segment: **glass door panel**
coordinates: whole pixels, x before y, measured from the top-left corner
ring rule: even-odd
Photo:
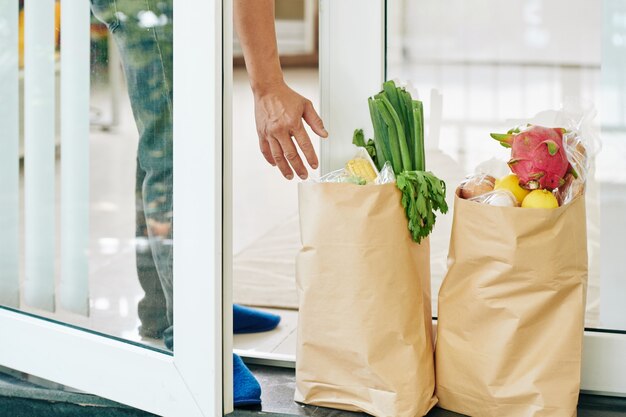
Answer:
[[[3,150],[0,194],[3,228],[7,232],[0,246],[0,305],[5,307],[165,350],[163,335],[172,322],[172,215],[172,92],[172,1],[141,3],[130,1],[97,0],[63,3],[53,0],[10,0],[0,5],[0,55],[1,91],[0,118],[5,133],[0,138]]]
[[[506,160],[508,151],[493,145],[489,132],[506,131],[518,121],[528,119],[545,110],[558,109],[563,102],[576,101],[594,105],[598,112],[595,122],[601,133],[601,147],[595,157],[588,185],[587,200],[589,251],[589,278],[586,327],[626,331],[626,310],[621,299],[626,290],[626,269],[621,261],[621,237],[626,231],[623,213],[626,209],[626,166],[621,162],[626,156],[626,5],[618,0],[572,1],[517,0],[510,2],[491,0],[447,0],[438,2],[420,1],[386,1],[386,78],[407,81],[414,85],[423,101],[431,132],[427,132],[428,167],[441,175],[452,189],[480,163],[491,158]],[[446,270],[446,261],[452,216],[446,215],[439,220],[432,237],[433,312],[436,316],[437,293]],[[431,94],[433,87],[440,94]]]
[[[222,113],[224,71],[222,54],[230,52],[230,44],[222,38],[223,13],[230,17],[228,4],[213,0],[172,0],[137,2],[130,0],[8,0],[0,2],[0,156],[0,225],[4,233],[0,245],[0,329],[4,338],[0,350],[0,367],[5,367],[164,416],[214,416],[232,410],[232,347],[222,328],[233,311],[222,281],[223,134]],[[176,352],[165,337],[176,319]],[[173,243],[173,204],[177,206],[176,247]],[[173,25],[173,8],[184,25]],[[174,39],[178,53],[173,59]]]

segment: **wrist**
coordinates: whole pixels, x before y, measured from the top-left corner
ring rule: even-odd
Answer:
[[[262,96],[271,91],[276,91],[276,89],[284,86],[285,83],[281,73],[280,76],[270,77],[264,77],[258,80],[250,79],[251,86],[254,96]]]

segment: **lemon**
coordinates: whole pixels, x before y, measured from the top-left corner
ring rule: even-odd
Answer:
[[[518,202],[519,205],[531,191],[522,188],[519,184],[519,178],[515,174],[511,174],[504,177],[496,181],[495,185],[494,190],[502,189],[509,190],[514,195]]]
[[[522,203],[522,208],[545,208],[550,209],[559,207],[558,202],[556,198],[553,193],[547,190],[532,190],[524,199]]]

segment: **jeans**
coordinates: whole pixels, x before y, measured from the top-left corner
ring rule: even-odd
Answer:
[[[167,347],[173,350],[173,244],[172,235],[173,215],[172,192],[173,187],[172,132],[172,48],[172,0],[91,0],[93,14],[107,26],[120,52],[126,78],[131,104],[139,135],[136,177],[136,226],[137,246],[136,255],[138,279],[145,293],[138,306],[138,314],[141,322],[140,333],[144,337],[163,338]]]

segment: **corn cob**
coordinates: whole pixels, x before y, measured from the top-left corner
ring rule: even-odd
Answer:
[[[352,159],[348,161],[345,168],[348,173],[354,176],[359,177],[363,179],[368,183],[372,182],[377,178],[377,174],[374,169],[371,163],[365,158],[358,157]]]

